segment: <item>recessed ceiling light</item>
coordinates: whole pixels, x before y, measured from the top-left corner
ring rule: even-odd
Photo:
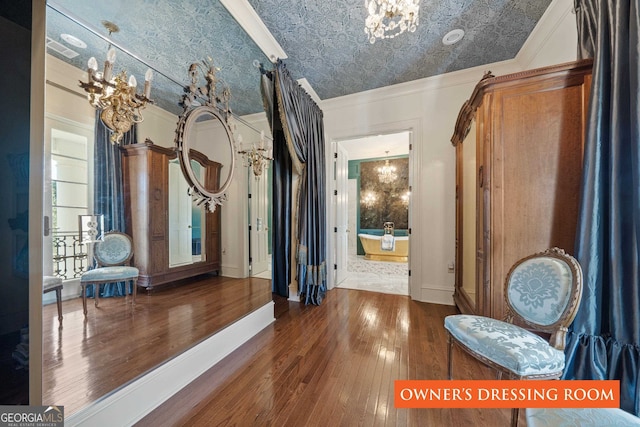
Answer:
[[[463,38],[465,33],[462,29],[455,29],[449,32],[443,37],[442,42],[445,45],[450,45],[454,44],[458,42]]]
[[[61,38],[66,42],[75,47],[83,49],[87,47],[86,43],[80,39],[72,35],[68,34],[61,34]]]

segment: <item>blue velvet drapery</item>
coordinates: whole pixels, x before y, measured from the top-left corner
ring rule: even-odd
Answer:
[[[290,235],[280,234],[283,230],[278,230],[280,222],[284,220],[284,226],[291,223],[290,204],[286,202],[286,193],[291,191],[291,173],[293,168],[299,175],[296,214],[296,232],[295,251],[297,263],[296,270],[300,296],[304,299],[305,303],[321,304],[326,292],[326,214],[324,136],[323,114],[319,107],[291,76],[282,61],[278,61],[273,74],[275,90],[275,99],[273,103],[274,157],[274,261],[279,256],[276,240],[282,237],[281,246],[290,240]],[[277,199],[281,199],[280,211],[276,211]],[[290,165],[284,159],[288,150]],[[280,198],[276,193],[282,193],[285,198]],[[283,128],[281,133],[278,128],[279,124]],[[266,101],[265,110],[269,111]]]
[[[582,303],[567,339],[565,379],[620,379],[621,408],[637,415],[640,409],[638,376],[640,368],[640,279],[638,243],[640,239],[640,120],[639,53],[640,15],[639,0],[575,0],[580,56],[594,58],[593,78],[585,146],[582,196],[576,242],[576,256],[583,269],[585,282]]]
[[[291,250],[291,221],[292,185],[292,165],[279,116],[274,114],[275,90],[274,73],[268,72],[261,68],[262,73],[261,80],[261,90],[264,107],[272,131],[273,143],[272,184],[272,216],[273,220],[272,229],[272,292],[284,297],[289,297],[289,285],[291,281],[291,270],[290,266]]]
[[[100,110],[96,111],[95,130],[94,163],[94,213],[104,215],[104,230],[125,232],[124,195],[122,176],[121,152],[118,145],[111,143],[110,138],[111,133],[100,118]],[[122,296],[126,294],[125,282],[100,284],[100,297]],[[137,140],[136,124],[134,124],[129,132],[125,133],[119,145],[135,144]],[[94,286],[88,286],[87,296],[94,297]]]

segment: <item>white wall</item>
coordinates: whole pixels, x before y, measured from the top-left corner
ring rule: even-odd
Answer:
[[[331,141],[411,129],[413,135],[410,168],[413,188],[410,218],[412,233],[410,252],[410,292],[413,299],[433,303],[453,304],[454,275],[448,271],[447,265],[455,260],[455,151],[450,142],[458,112],[486,70],[490,70],[495,75],[507,74],[529,68],[575,60],[576,32],[571,0],[554,0],[538,26],[515,59],[343,97],[322,101],[326,134],[327,165],[332,165]],[[334,181],[328,182],[329,230],[333,229],[333,197]],[[334,259],[334,248],[329,247],[328,260]],[[333,276],[329,276],[329,288],[333,287]]]

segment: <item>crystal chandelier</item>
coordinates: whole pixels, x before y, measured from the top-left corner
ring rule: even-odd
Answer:
[[[143,121],[141,110],[145,108],[147,103],[151,103],[150,96],[151,82],[153,74],[150,68],[145,74],[145,81],[143,93],[137,93],[137,81],[133,75],[127,79],[127,73],[123,71],[113,76],[113,65],[115,61],[116,52],[114,48],[109,48],[102,73],[98,71],[98,64],[95,58],[91,57],[88,62],[88,82],[80,81],[80,85],[88,94],[88,100],[93,107],[101,111],[100,116],[101,120],[112,133],[110,140],[115,144],[120,142],[124,134],[129,131],[132,125]],[[118,31],[118,27],[112,23],[106,21],[102,24],[109,30],[109,34]]]
[[[419,0],[365,0],[368,10],[368,16],[365,22],[365,32],[368,36],[371,44],[375,43],[376,39],[392,38],[406,31],[414,32],[418,26]]]
[[[384,166],[377,168],[378,174],[378,178],[380,182],[384,184],[388,184],[396,180],[398,176],[397,175],[395,166],[391,166],[389,163],[389,159],[386,159]],[[386,151],[387,157],[389,152],[390,151]]]
[[[361,202],[366,208],[370,208],[374,206],[375,204],[377,199],[375,193],[371,192],[368,192],[363,198],[362,196]]]

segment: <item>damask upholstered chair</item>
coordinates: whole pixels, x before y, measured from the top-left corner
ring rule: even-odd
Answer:
[[[138,269],[128,265],[133,255],[133,246],[131,238],[126,233],[116,232],[104,233],[104,239],[96,243],[94,249],[94,256],[98,264],[97,268],[88,271],[82,274],[80,283],[83,301],[83,309],[85,318],[87,314],[86,287],[94,284],[95,306],[98,307],[99,303],[99,285],[104,283],[123,282],[132,282],[133,290],[133,295],[132,302],[134,305],[137,292],[137,281],[139,273]]]
[[[452,378],[452,352],[454,343],[477,359],[496,370],[498,379],[504,373],[513,379],[556,379],[561,377],[565,363],[564,349],[567,329],[575,317],[582,294],[582,270],[577,261],[561,249],[553,248],[524,258],[515,263],[507,275],[505,283],[505,294],[507,305],[507,315],[504,321],[481,316],[465,314],[446,316],[444,325],[449,337],[448,360],[448,378]],[[518,408],[513,408],[511,425],[516,427],[518,419]],[[550,341],[546,340],[531,330],[550,334]]]
[[[62,326],[63,317],[62,312],[62,297],[61,293],[63,288],[63,282],[61,278],[53,276],[43,276],[43,294],[50,292],[56,292],[56,298],[58,314],[59,325]]]

